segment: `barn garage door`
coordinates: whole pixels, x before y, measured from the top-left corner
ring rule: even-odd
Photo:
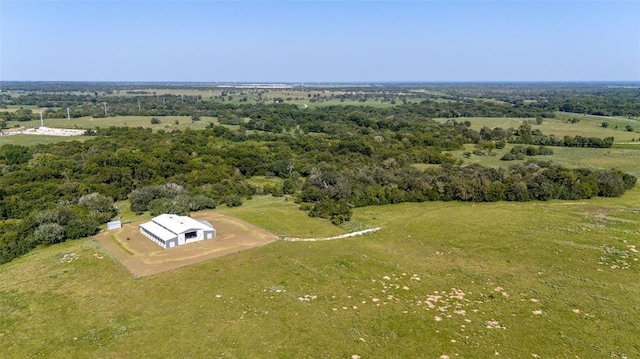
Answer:
[[[194,232],[189,232],[185,233],[185,243],[189,243],[193,242],[198,241],[198,238],[197,231],[192,231]]]

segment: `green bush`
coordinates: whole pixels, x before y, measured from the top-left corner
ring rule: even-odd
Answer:
[[[511,153],[505,153],[500,159],[500,160],[507,161],[512,161],[516,159],[515,155]]]
[[[40,244],[53,244],[63,242],[65,239],[65,229],[60,225],[56,223],[46,223],[39,226],[34,232],[34,239],[35,243]]]
[[[244,203],[243,202],[240,196],[236,195],[228,195],[230,196],[226,196],[223,201],[228,207],[237,207],[242,205]]]

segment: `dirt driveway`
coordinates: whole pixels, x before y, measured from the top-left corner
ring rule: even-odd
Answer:
[[[142,235],[139,231],[139,226],[143,221],[126,224],[120,229],[108,231],[98,234],[95,238],[114,256],[136,276],[146,276],[188,265],[201,262],[239,251],[264,245],[277,240],[278,236],[256,226],[237,218],[213,212],[204,211],[190,214],[195,219],[204,219],[213,225],[217,233],[217,238],[196,242],[168,249],[164,249]]]

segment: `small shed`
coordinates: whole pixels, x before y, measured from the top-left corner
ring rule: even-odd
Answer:
[[[211,224],[203,220],[198,221],[187,216],[181,216],[173,214],[162,214],[139,226],[141,233],[154,242],[164,248],[171,248],[189,243],[215,238],[216,236],[216,231]]]
[[[118,229],[122,227],[122,224],[120,220],[116,220],[118,221],[112,221],[107,223],[107,230],[109,230]]]

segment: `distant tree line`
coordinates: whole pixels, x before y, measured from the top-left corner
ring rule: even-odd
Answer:
[[[341,87],[338,91],[331,87],[313,87],[314,94],[308,93],[309,102],[329,101],[333,99],[363,102],[377,100],[394,104],[398,107],[407,107],[404,111],[429,118],[488,117],[553,118],[558,111],[563,112],[607,116],[640,116],[640,89],[632,86],[613,86],[609,84],[457,84],[427,84],[417,85],[398,84],[393,85],[370,87]],[[214,89],[206,84],[174,84],[166,83],[150,84],[116,83],[10,83],[4,82],[0,85],[7,90],[26,92],[15,95],[0,92],[0,106],[35,106],[49,109],[45,115],[52,118],[65,118],[68,106],[72,117],[92,116],[97,118],[105,116],[104,103],[108,105],[108,116],[125,115],[150,116],[212,116],[232,119],[224,114],[255,118],[239,114],[243,109],[253,114],[260,109],[251,107],[257,104],[246,103],[246,96],[241,95],[246,89],[226,88],[219,100],[229,99],[234,96],[241,96],[240,105],[227,103],[199,96],[157,95],[145,90],[150,86],[161,89]],[[29,118],[35,119],[35,114],[2,113],[3,119],[11,121],[25,121]],[[258,106],[265,106],[268,101],[261,97],[267,90],[251,90],[258,94]],[[127,96],[120,95],[121,90],[127,92]],[[274,101],[283,105],[282,98]],[[319,90],[323,95],[317,97]]]

